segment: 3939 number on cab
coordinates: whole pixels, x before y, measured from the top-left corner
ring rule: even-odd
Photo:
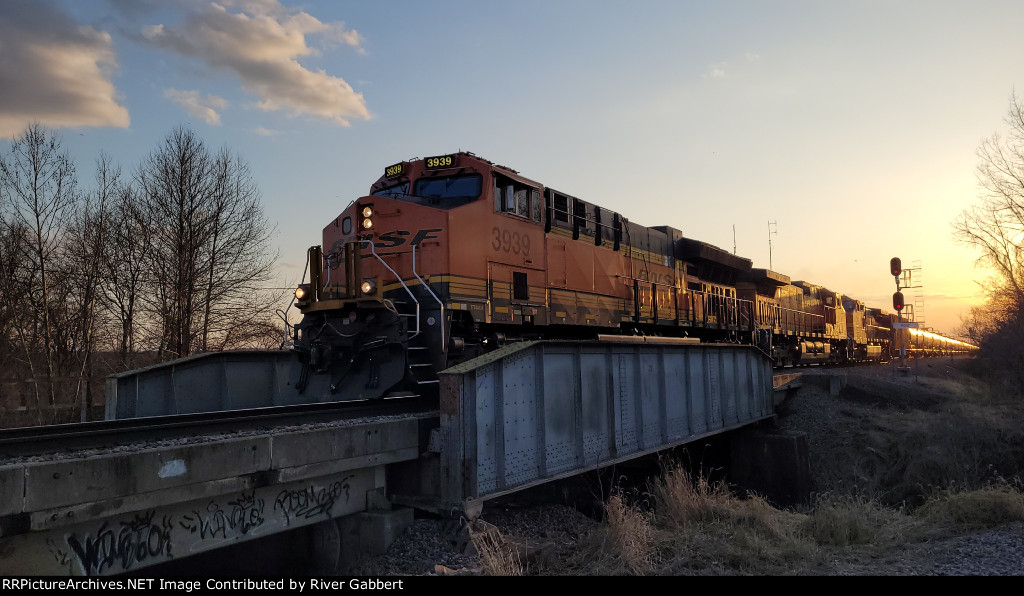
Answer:
[[[424,159],[424,168],[439,168],[450,167],[454,165],[455,159],[453,155],[445,155],[441,156],[429,157]]]
[[[526,257],[530,255],[530,238],[526,233],[522,234],[497,227],[493,227],[491,232],[492,236],[492,241],[491,245],[492,249],[498,252],[503,252]]]

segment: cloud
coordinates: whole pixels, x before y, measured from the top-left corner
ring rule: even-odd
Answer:
[[[318,35],[328,44],[341,43],[360,50],[362,41],[357,31],[345,29],[344,22],[325,23],[306,13],[286,9],[276,0],[223,0],[188,15],[184,24],[177,26],[158,24],[143,29],[143,37],[154,46],[201,60],[211,69],[232,71],[240,78],[244,89],[258,97],[255,107],[268,111],[282,111],[291,115],[319,118],[340,126],[349,126],[351,119],[369,119],[371,115],[362,96],[343,79],[320,70],[312,70],[300,65],[299,57],[315,55],[319,52],[307,44],[307,38]]]
[[[709,65],[705,73],[700,76],[705,79],[723,79],[730,78],[730,73],[735,75],[729,61],[724,61]],[[751,52],[746,52],[742,54],[742,59],[736,70],[742,72],[749,69],[743,69],[744,62],[748,65],[755,65],[761,62],[762,58],[759,54]],[[731,72],[726,72],[728,67]]]
[[[112,76],[117,65],[110,34],[76,22],[47,0],[5,0],[0,15],[0,135],[9,137],[19,135],[31,121],[52,127],[128,127],[130,120],[128,110],[119,103]]]
[[[277,131],[265,128],[266,127],[257,127],[251,131],[256,134],[261,136],[272,137],[276,135]]]
[[[710,65],[706,73],[702,75],[702,78],[711,78],[715,79],[724,78],[728,78],[725,69],[728,64],[727,62],[722,62],[716,64]]]
[[[190,115],[203,119],[207,124],[220,126],[221,122],[220,114],[215,110],[225,108],[229,103],[219,96],[211,95],[202,96],[198,90],[185,90],[169,89],[165,92],[165,96],[183,106]]]

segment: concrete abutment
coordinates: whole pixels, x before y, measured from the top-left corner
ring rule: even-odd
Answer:
[[[731,454],[730,470],[733,483],[764,497],[774,505],[783,507],[804,504],[810,501],[811,483],[807,439],[804,433],[773,428],[752,428],[739,431],[731,438],[730,450]]]

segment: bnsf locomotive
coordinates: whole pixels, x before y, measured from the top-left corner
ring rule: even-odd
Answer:
[[[323,244],[309,249],[309,280],[296,291],[296,305],[304,316],[294,329],[299,389],[341,400],[421,393],[437,382],[436,372],[512,341],[549,338],[597,339],[607,335],[645,335],[683,342],[735,342],[756,344],[779,365],[888,359],[892,349],[894,316],[827,289],[753,266],[751,261],[686,236],[670,226],[647,227],[632,222],[620,214],[546,186],[466,151],[396,163],[387,167],[366,196],[356,200],[323,229]]]

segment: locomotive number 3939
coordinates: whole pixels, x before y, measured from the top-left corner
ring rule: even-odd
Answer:
[[[491,245],[494,250],[517,255],[529,256],[530,250],[530,239],[528,235],[510,231],[506,229],[502,229],[496,226],[492,228],[492,241]]]
[[[437,168],[441,167],[452,166],[453,161],[451,154],[446,156],[430,157],[425,159],[425,166],[428,168]]]

